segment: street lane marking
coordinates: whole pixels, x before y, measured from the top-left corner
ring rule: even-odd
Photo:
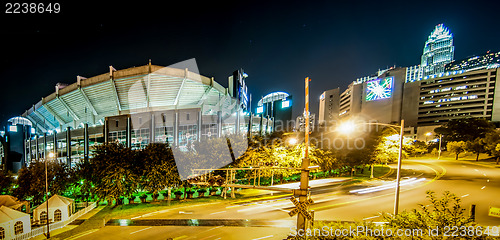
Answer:
[[[238,201],[231,202],[231,204],[237,204],[243,202],[249,202],[261,200],[266,199],[280,198],[285,197],[291,196],[294,194],[282,194],[284,195],[271,196],[267,196],[258,198],[254,198],[246,199]]]
[[[200,240],[208,239],[216,236],[217,235],[212,235],[201,239]]]
[[[92,229],[94,230],[90,230],[79,234],[69,238],[66,238],[66,240],[74,240],[84,236],[95,232],[99,230],[100,229]]]
[[[365,220],[376,218],[380,216],[371,216],[373,217],[369,217],[362,219]]]
[[[465,194],[465,195],[460,196],[463,198],[469,196],[469,194]]]
[[[173,240],[177,240],[182,239],[187,237],[189,237],[185,235],[181,235],[181,236],[173,238]]]
[[[210,215],[217,214],[227,212],[225,209],[224,211],[221,211],[208,214]]]
[[[146,228],[132,232],[129,234],[133,234],[146,230],[150,229],[153,227],[148,227]]]
[[[487,186],[483,186],[481,189],[481,190],[485,188]]]
[[[180,214],[193,214],[193,211],[181,211],[177,212]]]
[[[254,240],[258,240],[272,237],[275,235],[270,235],[268,236],[257,238],[251,239]]]

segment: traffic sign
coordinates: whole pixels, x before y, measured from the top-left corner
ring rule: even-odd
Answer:
[[[308,210],[307,212],[307,207],[314,202],[311,198],[309,198],[304,202],[299,202],[293,195],[290,199],[292,202],[296,207],[289,212],[289,214],[291,217],[295,215],[300,212],[303,216],[305,216],[308,220],[312,220],[313,217],[312,216]]]
[[[490,206],[488,215],[494,217],[500,217],[500,208],[495,207],[491,207]]]

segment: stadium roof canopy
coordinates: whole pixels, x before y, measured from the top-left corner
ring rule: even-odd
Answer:
[[[66,127],[78,128],[87,123],[91,125],[102,125],[104,117],[125,114],[152,111],[194,108],[201,108],[204,114],[213,114],[222,109],[230,107],[232,101],[226,89],[212,79],[187,70],[159,66],[152,64],[120,70],[116,70],[110,66],[110,72],[89,78],[77,77],[77,82],[66,86],[60,84],[56,85],[55,92],[43,98],[21,116],[30,120],[36,128],[38,132],[59,131]]]

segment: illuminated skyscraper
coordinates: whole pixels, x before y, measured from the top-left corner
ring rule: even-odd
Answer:
[[[421,67],[423,72],[423,76],[426,76],[436,74],[443,73],[445,64],[452,62],[454,57],[453,34],[449,30],[449,29],[442,24],[438,24],[429,36],[427,41],[426,41],[421,59]]]

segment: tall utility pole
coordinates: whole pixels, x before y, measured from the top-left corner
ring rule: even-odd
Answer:
[[[401,176],[400,171],[401,173],[402,155],[403,138],[404,130],[404,120],[401,120],[400,133],[400,134],[399,150],[397,175],[396,184],[395,200],[394,207],[394,215],[397,215],[398,213],[399,202],[400,186],[400,178]]]
[[[310,161],[308,157],[309,145],[309,82],[310,80],[308,76],[305,79],[305,152],[301,167],[301,177],[299,193],[299,199],[300,203],[308,201],[307,200],[309,189],[309,169]],[[300,212],[297,217],[297,230],[301,229],[305,232],[307,225],[307,218]]]
[[[442,142],[442,134],[440,134],[439,141],[439,145],[438,156],[438,160],[439,160],[441,156],[441,152],[442,144],[441,146]]]
[[[46,212],[47,210],[46,218],[46,222],[47,230],[46,237],[47,239],[50,238],[49,221],[49,207],[48,188],[48,168],[47,164],[48,158],[45,154],[44,156],[45,170],[45,186],[46,190],[45,194],[46,200]],[[45,134],[44,138],[44,142],[47,136]]]

